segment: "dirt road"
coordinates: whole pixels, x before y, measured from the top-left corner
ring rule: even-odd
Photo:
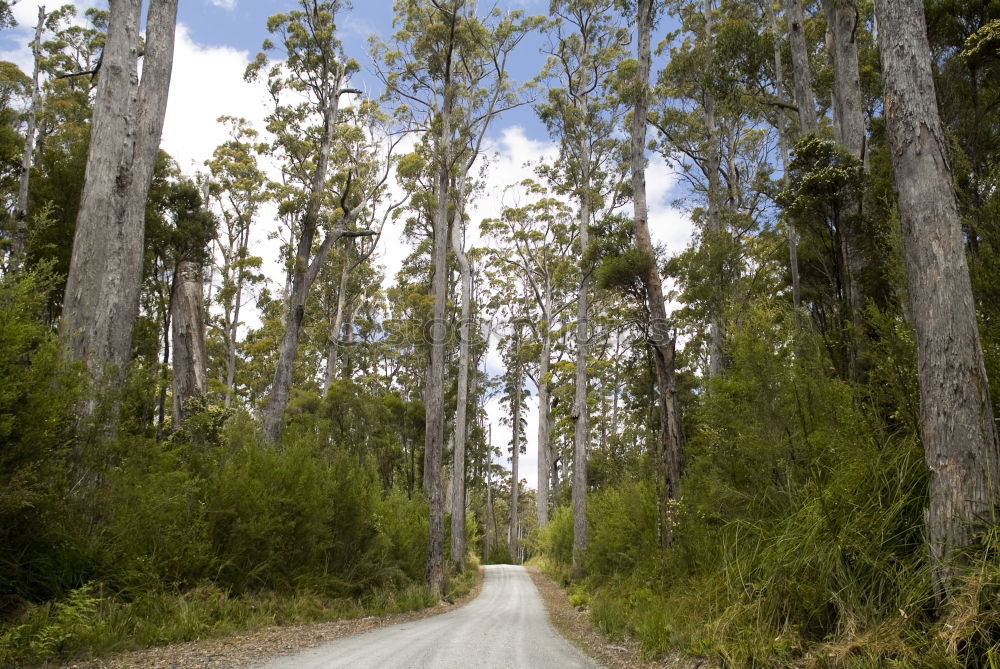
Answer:
[[[279,658],[260,665],[260,669],[419,669],[597,669],[598,665],[574,648],[550,626],[544,606],[530,577],[523,567],[499,565],[487,566],[482,593],[477,599],[462,608],[437,616],[377,630],[353,637],[341,639],[300,653]]]

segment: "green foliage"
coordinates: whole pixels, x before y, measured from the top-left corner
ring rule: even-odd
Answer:
[[[400,439],[393,416],[410,408],[395,395],[372,396],[351,383],[338,384],[329,397],[293,418],[293,427],[280,447],[259,440],[259,427],[246,413],[198,399],[189,404],[189,417],[165,439],[155,440],[147,414],[158,381],[155,370],[136,361],[121,396],[121,420],[116,437],[89,435],[87,463],[77,460],[83,438],[75,433],[76,406],[81,396],[75,370],[64,365],[58,340],[46,322],[54,280],[43,270],[3,277],[0,287],[0,440],[0,664],[16,664],[197,638],[265,625],[404,611],[434,603],[422,584],[427,527],[427,507],[419,496],[410,498],[379,470],[379,449],[397,453]],[[85,470],[83,463],[99,472],[90,487],[70,488]],[[386,427],[384,433],[364,433],[369,419]],[[316,417],[340,415],[325,408],[344,409],[340,424]]]
[[[572,562],[573,542],[573,519],[571,510],[561,505],[551,515],[548,523],[540,531],[540,550],[546,556],[556,565],[568,569]]]
[[[915,374],[911,333],[891,317],[872,315],[882,334],[869,355],[875,360],[867,386],[853,386],[837,378],[818,336],[795,330],[787,313],[758,307],[748,312],[729,336],[730,365],[725,377],[709,382],[695,409],[681,500],[675,507],[675,545],[668,550],[659,543],[664,503],[642,462],[632,462],[624,481],[599,487],[589,497],[588,579],[573,585],[568,596],[575,605],[588,607],[592,620],[612,638],[633,634],[650,657],[677,649],[718,660],[728,666],[907,667],[987,666],[997,640],[992,594],[999,584],[993,532],[984,537],[963,577],[964,594],[942,620],[935,620],[922,523],[928,481],[913,420],[904,413],[888,413],[885,407],[904,407],[899,398],[912,397]],[[566,582],[572,554],[572,514],[565,506],[554,513],[539,540],[547,571]]]
[[[64,657],[97,656],[119,651],[228,635],[276,625],[292,625],[397,613],[428,607],[437,603],[424,585],[411,584],[397,588],[378,587],[361,598],[339,598],[308,590],[286,593],[261,592],[236,596],[214,585],[206,584],[181,592],[149,591],[128,600],[112,597],[91,585],[72,592],[63,601],[32,606],[22,615],[18,624],[0,627],[0,664],[7,666],[25,666]]]
[[[66,557],[63,535],[68,529],[62,514],[62,499],[67,483],[67,464],[75,403],[78,396],[76,372],[63,363],[57,339],[45,323],[48,298],[55,282],[50,273],[40,270],[15,276],[7,275],[0,279],[0,450],[0,612],[23,598],[45,597],[57,592],[62,582],[57,564]]]

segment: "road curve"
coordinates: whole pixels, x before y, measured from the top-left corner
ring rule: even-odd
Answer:
[[[461,608],[436,616],[376,630],[353,637],[345,638],[296,654],[278,658],[260,666],[260,669],[419,669],[597,669],[598,665],[572,646],[552,628],[539,595],[526,570],[520,566],[492,565],[485,567],[485,580],[481,594],[473,601]]]

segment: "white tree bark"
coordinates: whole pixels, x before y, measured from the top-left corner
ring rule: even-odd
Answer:
[[[513,561],[518,562],[519,548],[519,500],[520,494],[519,459],[521,444],[521,406],[523,398],[523,380],[519,361],[515,367],[515,383],[513,400],[512,421],[511,498],[510,503],[510,521],[508,533],[510,553]]]
[[[583,559],[588,545],[587,522],[587,464],[590,435],[588,396],[588,379],[587,363],[590,333],[589,322],[589,297],[592,269],[581,260],[579,289],[577,304],[575,381],[574,404],[571,417],[574,423],[574,450],[571,501],[574,533],[572,567],[576,576],[583,574]],[[583,172],[582,177],[579,218],[579,234],[580,252],[583,257],[589,245],[589,231],[591,215],[590,171],[590,152],[585,139],[580,142],[580,160]],[[586,118],[586,100],[582,100],[582,117]]]
[[[536,498],[536,510],[539,527],[544,527],[549,521],[549,480],[551,468],[551,422],[550,389],[548,379],[551,362],[551,333],[549,320],[551,312],[551,288],[547,277],[544,298],[545,304],[543,310],[545,314],[544,330],[542,334],[541,349],[539,360],[538,393],[537,462],[537,470],[538,488]]]
[[[35,144],[37,111],[41,104],[40,73],[41,52],[40,47],[42,33],[47,15],[44,6],[38,6],[38,19],[32,44],[33,62],[32,87],[32,96],[26,119],[25,138],[21,161],[21,170],[17,200],[13,216],[12,260],[11,265],[12,270],[17,271],[23,262],[27,232],[27,222],[30,179]]]
[[[708,88],[705,92],[703,105],[707,155],[705,165],[707,184],[707,226],[714,242],[718,243],[722,235],[722,229],[720,207],[721,185],[720,169],[722,156],[716,119],[716,106],[717,102],[714,92]],[[709,316],[709,357],[708,374],[710,378],[719,376],[724,372],[725,362],[723,346],[724,326],[722,315],[724,300],[723,294],[724,288],[720,274],[714,278],[714,294]],[[714,48],[714,22],[712,0],[704,0],[703,12],[705,19],[705,31],[704,38],[706,48]],[[716,268],[721,272],[722,268]]]
[[[797,232],[793,221],[787,220],[789,253],[792,288],[792,300],[796,323],[799,323],[801,316],[801,291],[797,250]],[[781,50],[781,43],[777,38],[779,34],[778,20],[772,4],[768,3],[771,28],[775,36],[773,55],[775,72],[776,94],[779,99],[784,98],[784,66]],[[788,142],[788,135],[784,116],[779,112],[777,120],[777,128],[779,148],[781,159],[783,185],[787,188],[789,180],[787,169],[790,161],[790,154]]]
[[[456,223],[452,230],[452,246],[460,268],[461,278],[461,318],[459,330],[459,351],[452,476],[452,495],[451,560],[460,571],[465,568],[466,539],[465,524],[466,489],[466,473],[465,469],[467,428],[467,411],[469,390],[470,340],[470,327],[473,280],[471,264],[464,250],[461,227]]]
[[[179,263],[176,272],[174,294],[171,304],[171,319],[173,375],[172,383],[173,397],[173,417],[175,426],[179,424],[187,417],[185,405],[189,399],[205,394],[206,388],[206,372],[207,362],[205,334],[202,266],[186,260]]]
[[[339,358],[339,342],[343,329],[343,318],[344,314],[348,281],[351,265],[345,256],[341,272],[338,287],[337,302],[335,312],[329,330],[327,346],[327,355],[323,386],[323,394],[327,393],[333,380],[336,376]]]
[[[177,0],[154,0],[149,7],[141,84],[137,74],[138,36],[141,0],[115,0],[111,3],[108,30],[97,86],[88,157],[63,308],[61,329],[70,357],[86,362],[92,379],[100,385],[121,381],[129,360],[133,327],[138,315],[143,257],[145,206],[159,147],[172,69]],[[85,414],[91,413],[97,404],[93,399],[81,408]]]
[[[434,303],[429,331],[430,337],[430,358],[425,388],[425,491],[429,504],[429,534],[426,576],[432,595],[441,596],[444,592],[446,576],[444,565],[444,504],[441,475],[444,440],[444,381],[445,349],[447,342],[446,313],[447,306],[450,186],[452,128],[451,118],[454,102],[453,84],[451,78],[451,53],[449,51],[443,85],[443,100],[439,115],[440,128],[435,195],[437,199],[433,223],[432,281],[431,292]],[[457,21],[453,10],[451,21]]]

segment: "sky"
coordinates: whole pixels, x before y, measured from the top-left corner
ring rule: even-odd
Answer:
[[[173,75],[161,147],[174,157],[183,172],[193,176],[227,135],[216,120],[220,115],[241,116],[262,131],[267,110],[265,88],[243,81],[244,70],[267,36],[267,16],[294,8],[294,0],[180,0]],[[483,197],[472,209],[473,220],[499,215],[503,187],[526,176],[525,163],[554,157],[557,150],[529,105],[503,115],[492,127],[484,157],[487,163],[487,187]],[[367,48],[371,35],[387,40],[392,34],[392,0],[362,0],[338,19],[338,29],[346,54],[360,63],[361,69],[350,84],[375,96],[380,89]],[[647,173],[650,227],[655,242],[665,244],[669,253],[677,253],[687,245],[693,228],[686,214],[670,205],[678,195],[675,188],[677,179],[662,159],[653,157]],[[30,73],[30,44],[39,3],[53,9],[61,3],[35,0],[19,0],[12,10],[19,25],[0,34],[0,59],[11,61]],[[542,36],[532,35],[523,42],[511,62],[511,76],[517,81],[531,80],[544,64]],[[378,256],[390,281],[409,252],[399,230],[386,230]],[[536,487],[536,453],[537,406],[533,398],[529,399],[527,455],[522,455],[520,470],[530,487]],[[272,221],[259,220],[262,233],[255,251],[277,274],[279,266],[276,244],[266,242],[266,231],[276,228]],[[497,446],[510,442],[510,429],[501,425],[499,399],[486,406]],[[522,9],[531,14],[547,14],[548,0],[496,0],[500,9]],[[81,18],[86,7],[107,7],[106,0],[78,0],[74,3]],[[487,371],[496,375],[501,369],[495,350],[488,358]],[[480,241],[475,233],[468,240],[472,246]]]

